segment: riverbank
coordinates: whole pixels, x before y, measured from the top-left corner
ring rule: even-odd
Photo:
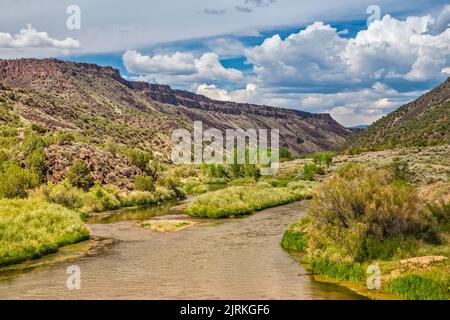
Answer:
[[[427,182],[432,175],[428,175],[425,182],[419,174],[408,170],[408,166],[416,165],[394,158],[383,165],[368,165],[367,162],[349,163],[333,168],[327,179],[319,186],[306,216],[290,226],[285,232],[281,244],[287,250],[299,258],[300,262],[310,270],[318,281],[337,283],[374,299],[415,299],[446,300],[450,299],[450,198],[450,183],[445,181]],[[435,166],[441,175],[445,168]],[[362,155],[367,158],[371,155]]]
[[[89,232],[82,221],[78,212],[63,207],[59,205],[42,202],[34,200],[14,200],[0,199],[0,267],[13,264],[19,263],[26,260],[35,259],[57,251],[59,247],[89,239]]]

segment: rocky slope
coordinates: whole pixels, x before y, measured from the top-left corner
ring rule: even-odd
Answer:
[[[275,128],[280,130],[280,144],[290,149],[295,153],[305,153],[338,148],[352,132],[338,124],[327,114],[314,114],[293,110],[239,103],[217,101],[190,92],[172,89],[168,86],[129,81],[122,78],[116,69],[89,64],[65,62],[54,59],[19,59],[17,60],[0,60],[0,80],[4,85],[0,87],[3,104],[13,109],[13,114],[19,115],[23,121],[38,124],[49,130],[65,130],[77,133],[95,143],[102,143],[108,137],[112,137],[119,143],[157,151],[167,154],[171,145],[170,136],[173,129],[181,127],[192,128],[193,120],[202,120],[205,128],[212,127],[222,130],[229,128],[257,129],[262,128],[268,129]]]
[[[450,143],[450,77],[444,83],[413,101],[399,108],[393,112],[372,124],[369,128],[363,131],[349,139],[348,146],[352,148],[363,148],[378,147],[387,148],[417,146],[423,146]]]

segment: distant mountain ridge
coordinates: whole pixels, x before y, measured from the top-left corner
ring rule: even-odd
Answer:
[[[377,121],[358,134],[351,137],[346,144],[348,148],[360,148],[364,149],[373,148],[388,148],[418,146],[424,146],[450,143],[450,78],[447,78],[442,84],[423,95],[414,101],[406,104]]]
[[[352,130],[345,128],[332,119],[329,114],[314,114],[297,110],[213,100],[201,95],[181,90],[174,90],[168,86],[125,80],[120,74],[118,70],[93,64],[67,62],[54,59],[17,59],[15,60],[0,60],[0,82],[9,87],[0,89],[6,103],[13,108],[13,112],[28,122],[39,124],[50,130],[66,130],[77,132],[99,143],[112,136],[117,142],[167,153],[171,144],[170,137],[172,130],[179,127],[192,128],[193,121],[202,121],[205,128],[212,127],[222,130],[229,128],[280,129],[280,144],[288,148],[295,153],[306,153],[339,148],[352,133]],[[6,95],[7,90],[14,93]]]

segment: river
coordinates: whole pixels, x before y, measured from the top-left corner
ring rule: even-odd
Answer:
[[[305,201],[264,210],[243,218],[220,220],[196,220],[202,222],[192,227],[175,233],[158,233],[137,228],[136,221],[151,217],[178,218],[186,219],[179,204],[170,203],[159,207],[128,210],[117,213],[102,215],[88,221],[93,235],[116,239],[115,243],[105,250],[91,256],[83,256],[74,260],[56,263],[19,272],[11,272],[0,278],[0,299],[7,299],[362,299],[363,297],[337,285],[317,282],[286,252],[280,246],[281,236],[288,225],[303,215],[307,205]],[[78,265],[81,273],[81,288],[73,290],[66,289],[67,271],[69,265]]]

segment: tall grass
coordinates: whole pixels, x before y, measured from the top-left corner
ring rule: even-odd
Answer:
[[[72,209],[78,209],[85,213],[115,210],[123,207],[127,207],[143,205],[152,205],[164,202],[173,199],[177,196],[173,190],[164,187],[158,186],[151,192],[147,191],[122,191],[113,186],[103,185],[96,185],[88,191],[83,191],[82,189],[71,186],[66,180],[58,184],[54,184],[50,182],[37,188],[32,195],[33,199],[59,204]]]
[[[246,186],[248,187],[235,186],[201,195],[193,200],[186,210],[189,215],[200,217],[219,218],[223,218],[231,216],[236,216],[249,214],[253,212],[303,199],[311,196],[311,194],[302,190],[295,190],[288,187],[280,188],[275,188],[259,185],[261,186]]]
[[[36,200],[26,200],[12,199],[14,200],[0,199],[0,266],[18,263],[30,259],[38,258],[46,254],[57,251],[58,247],[83,240],[89,238],[89,232],[81,220],[78,212],[63,207],[58,205]]]
[[[439,272],[431,271],[415,274],[411,273],[399,276],[389,281],[386,285],[385,290],[407,299],[419,300],[446,300],[450,299],[450,278],[448,274],[448,270],[445,272]]]

